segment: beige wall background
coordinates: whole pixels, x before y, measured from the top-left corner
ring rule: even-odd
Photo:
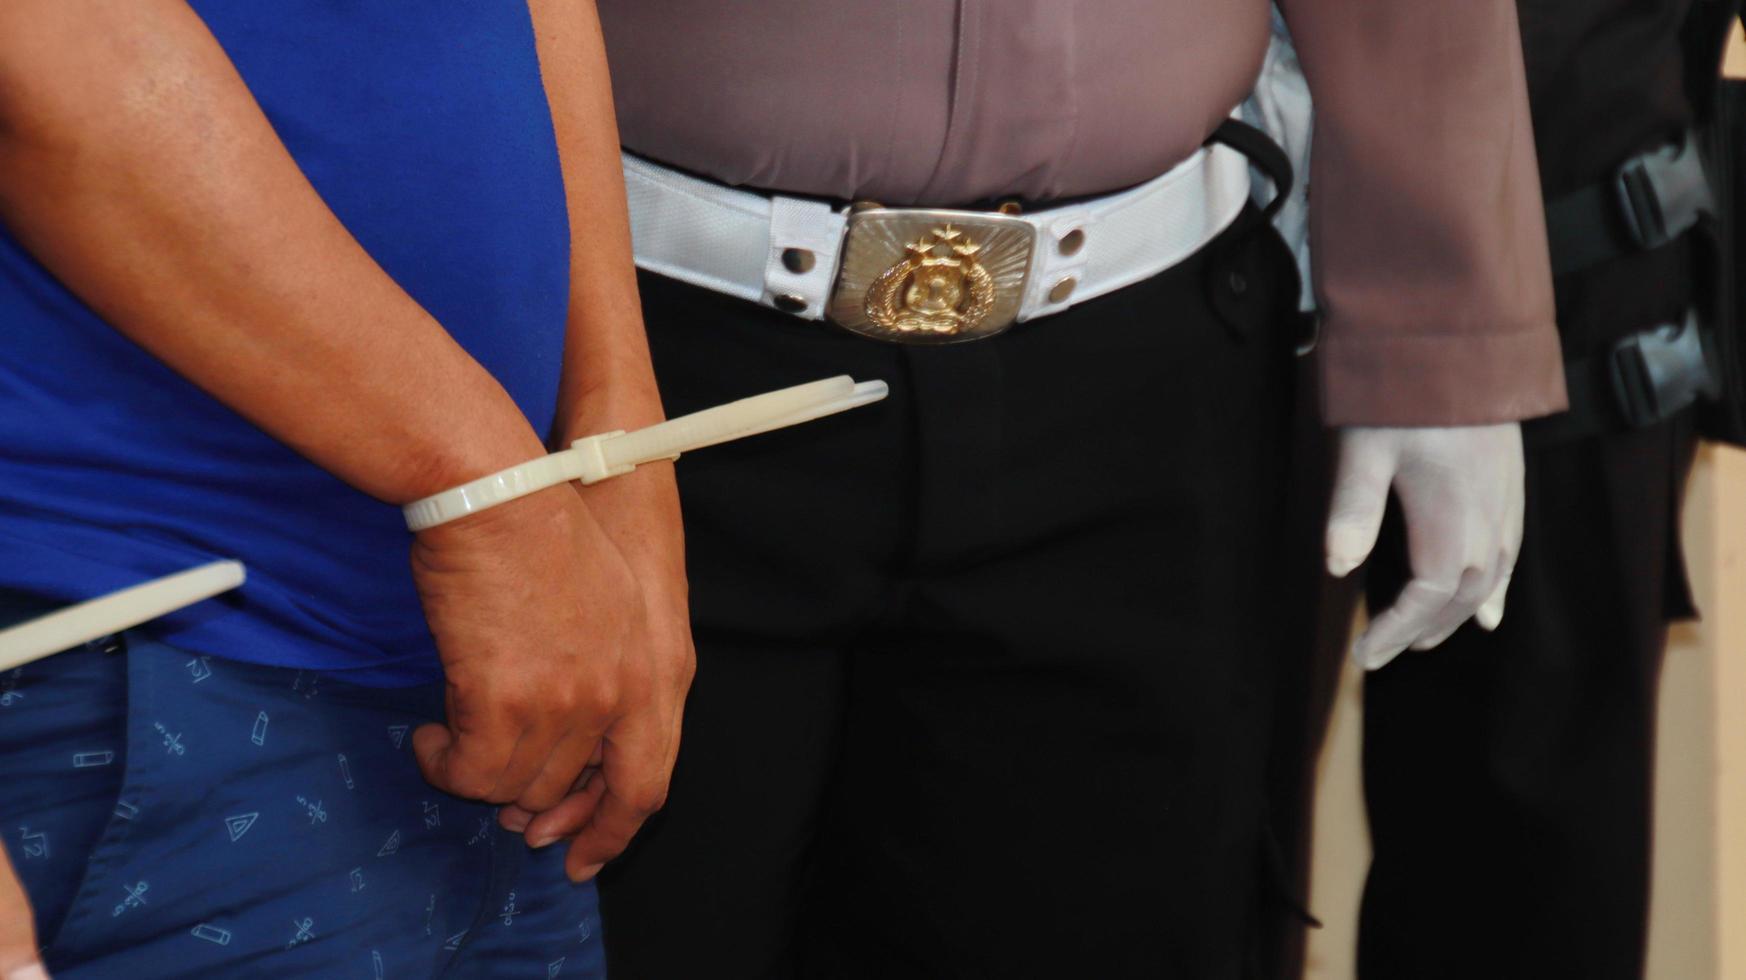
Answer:
[[[1699,453],[1685,507],[1684,539],[1696,598],[1705,618],[1701,623],[1679,625],[1671,632],[1661,693],[1657,759],[1653,892],[1647,975],[1650,980],[1746,980],[1746,538],[1746,451],[1708,446]],[[1347,980],[1354,976],[1355,924],[1369,851],[1359,780],[1359,751],[1362,727],[1357,673],[1348,662],[1320,766],[1316,804],[1311,906],[1326,926],[1310,935],[1306,968],[1307,980]],[[1728,74],[1746,77],[1746,45],[1738,35],[1729,54]]]

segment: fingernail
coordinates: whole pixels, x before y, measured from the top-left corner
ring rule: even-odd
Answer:
[[[49,980],[48,974],[40,962],[36,962],[14,969],[6,974],[6,980]]]
[[[1502,609],[1488,604],[1480,609],[1476,615],[1476,622],[1483,629],[1487,631],[1493,631],[1500,625],[1502,616]]]
[[[533,814],[519,811],[500,811],[499,824],[505,829],[514,833],[523,833],[531,822]]]
[[[555,842],[560,838],[556,835],[549,834],[540,836],[531,840],[529,846],[534,849],[540,849],[546,847]]]
[[[572,875],[572,880],[578,883],[584,882],[592,879],[600,872],[604,865],[602,864],[593,864],[580,869],[576,874]]]
[[[1343,556],[1339,557],[1329,556],[1327,564],[1328,573],[1336,578],[1343,578],[1360,564],[1359,560]]]

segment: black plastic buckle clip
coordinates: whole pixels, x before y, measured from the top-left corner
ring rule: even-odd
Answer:
[[[1648,250],[1667,244],[1695,225],[1703,215],[1714,215],[1716,206],[1694,136],[1688,134],[1682,141],[1633,158],[1620,167],[1613,180],[1614,190],[1628,235],[1638,248]]]
[[[1699,400],[1719,397],[1719,386],[1711,366],[1695,314],[1682,323],[1670,323],[1626,337],[1613,347],[1609,356],[1610,378],[1616,405],[1626,424],[1637,429],[1663,421]]]

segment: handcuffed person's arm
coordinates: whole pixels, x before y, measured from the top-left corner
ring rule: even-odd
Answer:
[[[575,786],[540,785],[518,806],[505,807],[500,820],[538,846],[570,838],[567,868],[574,878],[588,878],[626,846],[647,817],[664,804],[679,742],[683,708],[695,667],[689,619],[679,499],[671,461],[643,466],[629,475],[577,490],[630,567],[641,588],[643,643],[621,663],[618,719],[597,747],[598,776]],[[664,418],[643,326],[632,259],[620,153],[603,41],[592,3],[534,0],[530,4],[564,177],[572,238],[570,307],[556,441],[562,443],[597,432],[636,429]]]
[[[543,442],[500,384],[379,267],[328,208],[298,168],[217,41],[182,0],[12,0],[0,6],[0,218],[34,256],[117,329],[223,403],[353,486],[386,502],[404,503],[544,454]],[[447,726],[422,731],[415,741],[432,782],[459,795],[509,803],[535,785],[570,785],[618,716],[623,665],[646,660],[641,593],[617,543],[573,488],[561,486],[417,536],[412,569],[451,685]]]

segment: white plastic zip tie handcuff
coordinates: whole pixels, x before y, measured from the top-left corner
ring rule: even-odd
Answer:
[[[95,598],[1,630],[0,635],[0,671],[10,670],[42,658],[139,625],[240,586],[245,580],[244,566],[238,561],[218,561]]]
[[[859,383],[844,375],[750,397],[630,432],[619,431],[588,436],[573,442],[570,448],[541,457],[405,505],[403,511],[407,525],[413,531],[425,530],[569,481],[588,485],[632,472],[640,464],[680,458],[681,453],[801,423],[879,401],[888,394],[887,384],[879,380]]]
[[[684,452],[801,423],[883,399],[888,386],[878,381],[857,384],[846,375],[752,397],[629,433],[617,432],[585,437],[565,450],[410,504],[405,509],[408,524],[417,531],[577,478],[587,484],[630,472],[642,463],[675,458]],[[11,670],[51,655],[129,629],[243,585],[247,573],[239,561],[214,562],[98,597],[0,630],[0,672]]]

